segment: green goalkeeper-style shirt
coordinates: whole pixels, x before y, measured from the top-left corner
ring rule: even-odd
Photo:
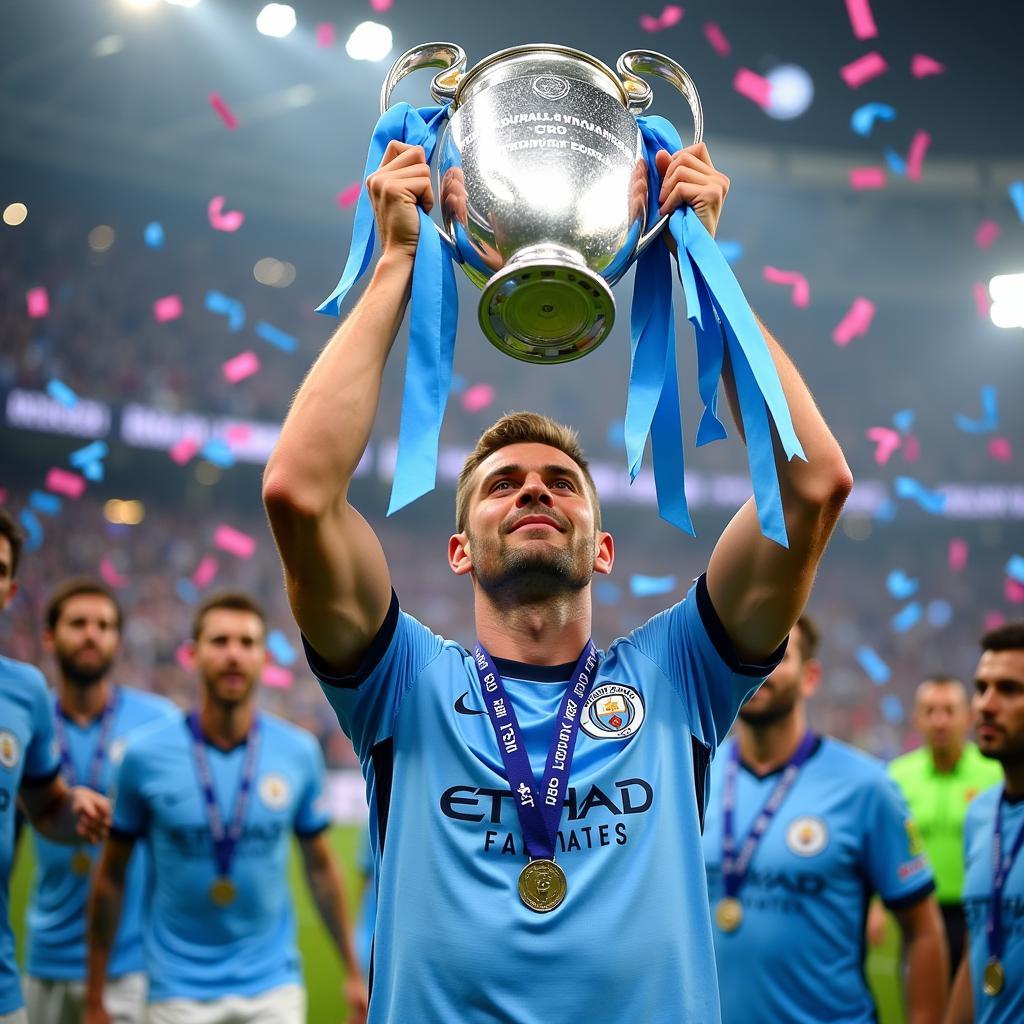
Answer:
[[[982,755],[975,744],[968,742],[952,772],[940,773],[936,770],[929,748],[921,747],[890,762],[888,771],[900,787],[910,807],[924,847],[932,865],[936,883],[936,899],[941,904],[961,903],[964,874],[963,843],[963,826],[968,805],[978,794],[1002,780],[1002,770],[999,763]]]

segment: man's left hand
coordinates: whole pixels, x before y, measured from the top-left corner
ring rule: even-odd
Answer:
[[[87,788],[78,786],[71,789],[70,794],[71,811],[76,821],[76,834],[90,844],[101,842],[105,839],[111,822],[111,805],[106,797]]]
[[[730,185],[729,177],[714,169],[706,145],[702,142],[684,148],[671,155],[665,150],[659,151],[655,158],[656,167],[662,180],[662,188],[659,197],[659,214],[664,215],[672,212],[685,204],[691,206],[710,234],[714,237]]]

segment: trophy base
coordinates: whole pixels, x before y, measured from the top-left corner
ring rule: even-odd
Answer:
[[[523,361],[540,364],[569,362],[585,355],[597,347],[611,331],[615,316],[615,305],[610,286],[597,274],[545,246],[546,251],[533,253],[538,259],[516,259],[490,279],[484,289],[479,306],[479,321],[484,334],[501,352]]]

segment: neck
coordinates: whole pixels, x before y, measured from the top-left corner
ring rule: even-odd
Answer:
[[[591,635],[592,620],[590,588],[534,604],[519,605],[509,608],[496,606],[478,585],[475,589],[475,615],[478,641],[493,656],[535,665],[557,665],[576,660]]]
[[[936,748],[932,748],[932,757],[935,770],[939,773],[943,774],[952,772],[956,767],[962,755],[963,749],[963,745],[942,749]]]
[[[109,701],[112,688],[111,682],[105,678],[95,683],[81,685],[70,681],[62,675],[58,682],[57,690],[61,708],[64,714],[78,725],[87,725],[99,716]]]
[[[765,774],[784,766],[795,754],[807,730],[806,714],[802,704],[798,703],[787,716],[766,722],[750,722],[740,719],[738,734],[741,760],[759,774]]]
[[[204,735],[215,746],[222,749],[231,749],[244,741],[252,725],[255,712],[251,701],[245,701],[238,704],[226,705],[204,696],[200,708],[200,722]]]
[[[1006,796],[1014,800],[1024,799],[1024,760],[1012,764],[1004,763],[1004,791]]]

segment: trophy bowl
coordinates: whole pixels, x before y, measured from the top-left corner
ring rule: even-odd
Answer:
[[[616,315],[611,287],[660,232],[667,218],[661,217],[648,228],[649,170],[637,118],[653,101],[650,86],[637,75],[650,74],[672,83],[688,101],[694,118],[694,143],[702,140],[701,102],[689,74],[670,57],[647,50],[626,51],[617,61],[618,74],[588,53],[554,44],[521,45],[492,54],[467,71],[465,51],[453,43],[435,42],[411,48],[394,63],[381,90],[381,112],[387,111],[395,85],[410,72],[425,67],[442,68],[430,85],[435,101],[451,104],[435,160],[435,187],[442,225],[437,228],[468,276],[482,291],[478,317],[483,334],[502,352],[525,361],[545,364],[571,361],[593,350],[608,336]]]

